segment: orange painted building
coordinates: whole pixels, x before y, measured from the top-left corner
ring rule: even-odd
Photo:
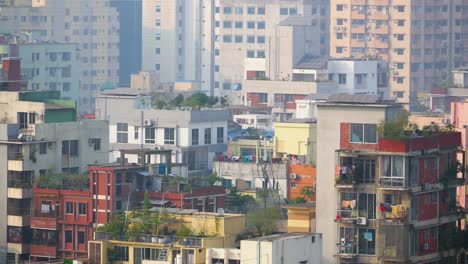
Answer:
[[[290,175],[288,185],[288,200],[295,199],[301,197],[305,198],[309,201],[315,201],[316,199],[315,193],[316,179],[316,168],[312,166],[308,165],[296,164],[289,164],[289,171]],[[314,193],[312,197],[308,198],[304,197],[304,196],[301,192],[305,187],[309,187]]]

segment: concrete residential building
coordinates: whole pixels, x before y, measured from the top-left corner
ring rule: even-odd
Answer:
[[[54,41],[62,43],[77,43],[80,50],[81,65],[80,86],[80,105],[82,114],[93,113],[95,106],[95,96],[103,84],[117,84],[119,77],[119,22],[117,10],[110,6],[110,0],[85,0],[81,1],[69,0],[40,0],[32,2],[33,7],[13,7],[3,8],[0,12],[2,19],[0,26],[0,32],[5,33],[24,31],[42,31],[42,39],[46,41]]]
[[[96,113],[98,119],[108,120],[110,124],[109,135],[112,151],[110,160],[114,161],[119,157],[118,150],[126,148],[159,148],[172,150],[172,161],[176,163],[183,163],[188,165],[189,175],[201,174],[205,176],[212,167],[212,159],[227,150],[227,126],[229,115],[228,110],[161,110],[151,109],[142,103],[151,101],[148,95],[139,90],[122,88],[103,92],[98,97]],[[129,162],[137,161],[135,156],[134,159],[129,158]]]
[[[73,100],[79,102],[80,96],[80,58],[77,44],[69,43],[62,43],[46,41],[41,41],[39,36],[34,36],[41,32],[36,31],[34,32],[22,32],[12,35],[0,34],[0,59],[3,57],[17,57],[21,59],[21,71],[24,78],[28,80],[28,90],[48,91],[60,91],[63,100]]]
[[[320,20],[318,15],[311,16],[312,8],[319,8],[319,4],[311,0],[284,1],[280,0],[255,2],[249,1],[234,1],[220,1],[220,7],[217,6],[215,37],[215,87],[216,93],[221,95],[235,93],[243,89],[242,79],[267,79],[276,80],[287,79],[289,75],[288,67],[294,65],[300,58],[306,54],[320,55]]]
[[[302,233],[283,233],[285,234],[280,234],[244,240],[241,241],[241,263],[248,263],[243,260],[249,260],[250,264],[252,262],[263,264],[271,263],[272,264],[279,264],[284,262],[285,260],[289,263],[306,263],[317,264],[321,263],[322,255],[322,234]]]
[[[462,185],[464,180],[461,174],[456,172],[457,164],[457,155],[460,151],[461,140],[459,132],[440,134],[435,133],[428,137],[413,136],[403,139],[387,139],[377,135],[377,123],[396,119],[403,106],[391,102],[379,101],[377,97],[363,96],[337,95],[329,98],[327,103],[318,104],[317,153],[321,154],[317,162],[317,231],[326,233],[322,263],[409,263],[429,263],[444,259],[450,263],[455,255],[449,251],[459,242],[450,245],[445,242],[449,237],[455,238],[460,227],[456,223],[465,216],[457,204],[456,187]]]
[[[389,62],[390,70],[390,79],[391,97],[403,103],[409,104],[411,94],[420,91],[426,91],[442,80],[448,79],[451,71],[455,68],[463,66],[468,60],[463,51],[465,47],[461,36],[467,32],[467,27],[461,23],[464,15],[463,8],[467,3],[466,1],[451,2],[411,1],[382,1],[377,3],[362,1],[331,0],[330,5],[330,56],[335,57],[378,57]]]
[[[213,49],[214,0],[179,0],[175,1],[159,0],[155,1],[151,0],[142,0],[142,70],[147,71],[157,71],[161,82],[168,83],[179,81],[187,81],[201,83],[202,90],[208,93],[212,93]]]
[[[30,251],[30,210],[32,194],[31,189],[37,175],[44,175],[60,173],[78,173],[86,171],[88,164],[99,162],[107,162],[109,156],[108,136],[108,122],[96,120],[88,120],[76,121],[76,110],[74,102],[60,100],[60,95],[58,91],[52,92],[2,92],[0,96],[2,117],[0,150],[5,159],[0,171],[1,188],[0,192],[6,194],[0,201],[0,230],[1,234],[0,247],[0,263],[17,263],[21,260],[28,259]]]

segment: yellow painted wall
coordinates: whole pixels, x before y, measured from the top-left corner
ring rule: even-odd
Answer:
[[[310,163],[315,164],[316,158],[316,123],[274,123],[275,137],[275,156],[279,157],[278,156],[282,153],[298,155],[307,155],[308,159],[306,160]]]

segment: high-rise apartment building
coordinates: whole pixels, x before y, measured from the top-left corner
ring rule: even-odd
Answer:
[[[315,56],[328,55],[327,23],[321,18],[326,16],[326,5],[320,1],[310,0],[287,1],[281,0],[269,1],[225,0],[216,3],[215,11],[214,88],[217,94],[223,94],[228,90],[242,90],[242,80],[246,78],[247,71],[260,69],[264,73],[257,78],[267,78],[274,80],[289,78],[281,66],[288,64],[295,64],[307,53]],[[291,52],[293,55],[290,61],[286,58]],[[287,38],[280,38],[289,34]],[[303,52],[294,52],[301,49]]]
[[[462,66],[467,60],[464,50],[463,35],[467,28],[462,23],[468,1],[438,1],[426,0],[406,1],[396,0],[370,1],[358,0],[354,1],[340,0],[331,0],[330,5],[330,56],[335,57],[379,57],[389,62],[390,68],[390,85],[392,92],[392,96],[400,102],[409,103],[411,94],[418,91],[426,91],[442,80],[449,79],[450,72],[455,68]]]
[[[317,151],[320,155],[317,160],[317,187],[316,230],[325,233],[322,263],[455,263],[456,249],[463,244],[460,222],[465,216],[463,205],[457,201],[456,189],[465,183],[464,172],[460,172],[463,164],[457,161],[457,155],[464,156],[461,146],[461,136],[459,132],[443,132],[421,133],[409,131],[408,136],[396,137],[388,137],[377,133],[378,124],[400,118],[402,106],[391,102],[379,101],[377,97],[366,95],[335,95],[329,97],[327,102],[318,105],[317,139]]]
[[[119,78],[119,16],[115,8],[110,7],[110,0],[83,0],[79,1],[71,0],[38,0],[32,2],[31,7],[6,7],[1,10],[2,23],[0,23],[0,32],[5,33],[27,30],[39,30],[42,34],[42,38],[46,40],[79,44],[81,64],[80,104],[82,113],[94,113],[95,96],[102,85],[107,83],[116,84]]]
[[[210,83],[212,62],[212,31],[214,0],[143,0],[142,7],[142,69],[149,71],[155,70],[159,75],[160,81],[164,83],[180,81],[188,81],[200,83],[203,91],[210,92],[211,87]]]

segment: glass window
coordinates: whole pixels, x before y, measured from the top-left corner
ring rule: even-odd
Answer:
[[[265,37],[263,36],[257,36],[257,43],[263,43],[261,44],[265,43]]]
[[[65,233],[65,243],[71,243],[72,241],[72,231],[68,230],[66,230]]]
[[[265,29],[265,22],[263,21],[259,21],[257,24],[257,29]]]
[[[86,215],[86,203],[80,203],[78,204],[79,208],[78,206],[79,212],[77,212],[81,215]]]
[[[173,128],[165,128],[164,131],[164,144],[171,144],[171,145],[175,144],[175,129]]]
[[[236,35],[235,38],[235,42],[238,43],[242,43],[243,41],[243,36],[241,35]]]
[[[117,143],[128,143],[128,124],[126,123],[117,123]]]
[[[223,38],[223,42],[226,43],[231,43],[232,41],[232,35],[224,35]]]
[[[73,214],[74,210],[73,209],[73,203],[71,202],[66,202],[66,214]]]
[[[78,230],[77,235],[78,244],[84,244],[85,242],[85,233],[83,231],[79,231]]]
[[[289,12],[288,8],[280,8],[280,15],[288,15],[288,10]]]
[[[114,260],[119,261],[129,261],[129,247],[127,246],[114,246],[114,252],[115,256]]]
[[[243,22],[241,21],[236,21],[235,24],[235,28],[243,28]]]
[[[247,28],[250,29],[255,29],[255,22],[253,21],[248,21],[247,24]]]
[[[204,144],[211,144],[211,128],[205,128],[204,133]]]
[[[341,227],[340,230],[340,253],[345,254],[356,254],[357,239],[357,229],[355,228],[351,228]]]
[[[297,13],[297,9],[295,8],[289,8],[289,15],[296,15]]]
[[[248,50],[247,53],[247,58],[254,58],[255,56],[255,51],[251,50]]]
[[[265,8],[263,7],[259,7],[257,10],[257,14],[261,15],[265,15]]]
[[[145,143],[150,144],[154,144],[155,142],[155,128],[150,127],[146,127],[145,130]]]
[[[357,180],[357,183],[362,184],[375,183],[376,171],[376,160],[372,159],[358,159],[358,160],[354,162],[355,167],[353,172],[356,180]]]
[[[197,129],[192,129],[191,133],[192,135],[192,145],[198,145],[199,143],[199,130]]]
[[[351,124],[350,127],[350,142],[353,143],[377,143],[377,125],[373,124]]]
[[[255,36],[253,36],[249,35],[248,37],[247,35],[247,43],[255,43]]]
[[[359,254],[370,255],[375,255],[375,229],[359,229],[359,234],[358,238],[359,244],[358,252]]]
[[[346,84],[347,81],[346,78],[347,77],[346,74],[338,74],[339,80],[339,84]]]
[[[265,51],[263,50],[258,50],[257,53],[257,58],[265,58]]]
[[[230,7],[224,7],[223,9],[223,13],[226,14],[232,14],[232,8]]]
[[[218,127],[217,130],[217,143],[220,144],[224,143],[224,127]]]
[[[235,14],[243,14],[243,8],[241,7],[235,7]]]
[[[232,28],[232,21],[223,21],[223,28]]]
[[[247,14],[255,14],[255,7],[247,7]]]
[[[382,156],[383,166],[383,175],[387,177],[403,177],[403,159],[405,159],[401,156],[384,156],[383,158]]]
[[[67,155],[74,156],[78,156],[78,140],[65,140],[67,141],[62,141],[62,154]]]

